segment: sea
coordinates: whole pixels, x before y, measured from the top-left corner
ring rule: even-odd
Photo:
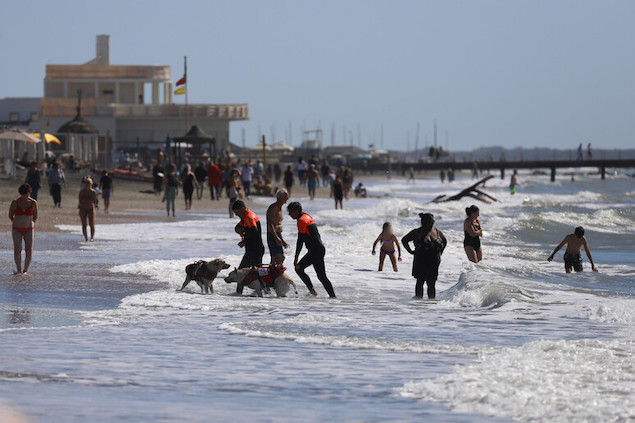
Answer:
[[[469,198],[447,203],[431,203],[436,196],[455,194],[475,181],[463,174],[450,184],[423,173],[412,183],[398,175],[365,183],[369,197],[344,200],[344,209],[336,210],[332,198],[310,199],[298,186],[291,194],[315,220],[327,249],[325,263],[338,298],[330,300],[311,268],[309,272],[320,295],[311,297],[292,267],[297,232],[294,219],[284,217],[284,234],[290,245],[285,263],[300,292],[280,299],[272,295],[258,298],[247,288],[242,296],[234,296],[235,287],[222,280],[231,268],[220,273],[211,295],[202,295],[194,282],[181,293],[187,263],[221,257],[235,267],[243,256],[232,220],[225,211],[180,213],[185,219],[142,222],[155,211],[135,210],[141,223],[98,224],[95,243],[83,243],[79,225],[61,226],[62,233],[36,233],[33,263],[28,276],[11,276],[13,257],[9,234],[2,234],[0,289],[0,403],[18,409],[32,422],[400,422],[423,421],[464,422],[627,422],[635,419],[635,179],[620,171],[604,179],[572,168],[552,182],[543,174],[520,173],[517,194],[509,195],[508,179],[492,178],[483,189],[499,201],[488,204]],[[391,222],[398,239],[419,225],[418,212],[431,212],[449,241],[440,266],[436,301],[414,299],[414,280],[411,275],[412,257],[405,251],[396,273],[387,260],[381,273],[371,248],[385,221]],[[586,254],[583,273],[564,273],[562,249],[551,263],[546,259],[560,241],[581,224],[600,272],[592,272]],[[479,205],[484,259],[478,264],[468,262],[462,244],[465,207]],[[271,198],[253,197],[247,204],[263,219]]]

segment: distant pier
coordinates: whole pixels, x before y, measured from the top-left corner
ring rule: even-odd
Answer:
[[[457,170],[467,170],[472,171],[476,165],[479,172],[484,171],[500,170],[501,179],[505,179],[505,171],[508,169],[512,170],[517,169],[550,169],[552,183],[556,178],[556,169],[571,168],[593,167],[598,168],[602,179],[605,179],[606,168],[635,168],[635,159],[622,159],[606,160],[602,159],[600,160],[556,160],[522,161],[484,161],[448,162],[394,163],[390,165],[392,171],[407,170],[411,167],[416,171],[421,171],[446,170],[450,169]],[[368,164],[366,170],[374,171],[387,170],[387,164]]]

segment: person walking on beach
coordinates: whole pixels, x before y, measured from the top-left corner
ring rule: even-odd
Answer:
[[[283,188],[276,193],[276,201],[268,207],[266,215],[267,227],[267,242],[271,258],[271,264],[283,264],[285,257],[283,248],[288,247],[282,236],[282,223],[284,215],[282,208],[289,198],[288,192]]]
[[[105,213],[109,213],[109,207],[111,194],[114,192],[114,186],[112,178],[109,174],[107,170],[103,170],[102,175],[99,182],[99,188],[102,193],[102,197],[104,201],[104,209]]]
[[[253,169],[250,161],[247,161],[241,169],[242,184],[244,190],[245,198],[248,199],[251,193],[251,186],[253,178]]]
[[[580,226],[575,228],[574,233],[568,234],[558,246],[554,250],[547,260],[551,262],[556,254],[566,243],[567,247],[564,256],[564,265],[566,273],[571,273],[571,271],[582,272],[583,268],[581,254],[581,248],[584,247],[587,256],[592,266],[593,272],[599,272],[594,262],[586,239],[584,235],[585,232],[583,227]]]
[[[153,185],[153,190],[156,195],[160,194],[162,190],[162,185],[164,176],[164,169],[159,158],[158,157],[156,164],[152,167]]]
[[[475,205],[472,205],[466,209],[467,217],[464,222],[464,248],[468,259],[472,262],[477,263],[482,260],[482,250],[480,238],[483,234],[479,220],[480,212],[479,208]]]
[[[516,193],[517,179],[517,174],[518,174],[517,170],[514,170],[512,175],[511,176],[509,190],[510,188],[510,194],[513,195]]]
[[[434,216],[429,213],[420,213],[421,227],[414,229],[402,238],[402,243],[405,249],[414,256],[412,271],[412,276],[416,278],[415,294],[415,298],[423,298],[423,291],[424,283],[427,283],[427,294],[429,299],[435,299],[436,295],[435,285],[438,277],[438,270],[440,263],[442,254],[448,242],[442,232],[434,227]],[[414,243],[414,250],[410,247],[410,242]]]
[[[227,195],[229,199],[229,216],[231,219],[234,215],[233,208],[234,203],[237,201],[239,194],[240,187],[238,182],[239,172],[236,170],[232,170],[228,179],[228,184]]]
[[[97,198],[97,194],[93,187],[93,182],[91,178],[86,178],[85,186],[79,192],[78,198],[79,200],[79,212],[82,228],[82,232],[86,241],[88,241],[87,229],[87,225],[89,225],[91,230],[90,241],[94,242],[95,226],[95,217]]]
[[[41,177],[40,172],[37,165],[37,161],[30,161],[30,167],[26,174],[25,183],[29,184],[32,190],[31,194],[31,198],[37,200],[39,190],[41,186]]]
[[[176,175],[176,169],[174,165],[170,164],[167,169],[167,172],[163,179],[162,186],[164,191],[164,195],[163,199],[166,203],[167,216],[170,216],[170,210],[171,208],[173,218],[175,215],[175,205],[176,197],[178,194],[178,186],[182,183],[178,179]]]
[[[34,224],[38,217],[38,205],[36,200],[30,197],[31,191],[30,185],[25,183],[18,188],[20,196],[13,200],[9,209],[9,217],[12,222],[12,236],[14,247],[14,258],[16,266],[16,270],[13,274],[27,274],[32,258],[32,250],[34,235]],[[22,244],[23,240],[25,253],[24,267],[21,266],[21,260]]]
[[[381,242],[378,271],[382,271],[384,262],[386,255],[389,255],[394,271],[398,272],[397,261],[397,257],[395,257],[395,244],[399,252],[398,259],[400,262],[402,259],[401,248],[399,242],[393,232],[391,223],[386,221],[383,225],[382,231],[373,243],[372,250],[372,255],[376,255],[376,243]]]
[[[50,169],[48,176],[48,182],[50,189],[50,193],[53,198],[54,203],[54,207],[61,208],[61,195],[62,185],[66,188],[66,181],[64,173],[60,166],[58,162],[54,162],[52,169]]]
[[[261,234],[261,224],[257,215],[252,211],[246,208],[245,203],[241,200],[236,200],[232,206],[233,212],[240,218],[240,222],[236,225],[235,230],[242,238],[238,245],[242,248],[246,249],[238,268],[246,268],[262,264],[262,259],[265,251]],[[243,285],[239,283],[237,287],[237,294],[241,294],[243,290]]]
[[[317,226],[311,216],[303,212],[300,202],[292,202],[287,207],[288,212],[291,217],[297,221],[298,233],[294,262],[294,266],[297,273],[305,284],[312,295],[317,297],[317,293],[309,277],[304,270],[309,266],[313,266],[318,278],[331,298],[336,297],[332,284],[326,275],[324,259],[326,251],[321,239]],[[308,250],[307,254],[298,261],[298,258],[304,244]]]

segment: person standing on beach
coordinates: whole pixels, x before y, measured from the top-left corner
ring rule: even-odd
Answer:
[[[228,179],[228,186],[227,195],[229,199],[229,216],[231,219],[234,215],[233,208],[234,203],[237,201],[239,194],[240,187],[238,181],[239,173],[236,169],[232,170]]]
[[[207,169],[207,174],[208,184],[210,192],[210,196],[211,200],[220,200],[221,190],[222,185],[221,178],[222,173],[220,167],[212,160],[209,165]]]
[[[201,200],[203,195],[204,189],[204,183],[207,177],[207,169],[202,161],[201,161],[195,169],[194,172],[195,177],[198,184],[196,187],[197,197],[198,200]]]
[[[234,213],[240,218],[240,222],[236,225],[235,230],[242,238],[238,245],[245,248],[245,252],[238,268],[247,268],[261,264],[265,249],[262,241],[261,230],[261,224],[257,215],[252,211],[246,208],[245,203],[241,200],[236,200],[233,204],[232,208]],[[236,291],[239,295],[243,290],[243,285],[239,283]]]
[[[61,208],[61,195],[62,185],[66,188],[66,181],[64,173],[60,166],[58,162],[54,162],[52,169],[50,169],[48,176],[48,183],[50,188],[50,192],[54,202],[54,207]]]
[[[184,169],[187,173],[183,177],[183,190],[185,205],[185,210],[190,210],[192,206],[192,200],[195,187],[198,190],[199,185],[196,177],[194,173],[190,168],[186,168],[188,169]]]
[[[414,229],[403,237],[401,241],[405,249],[414,256],[412,271],[412,276],[416,278],[415,294],[415,298],[423,298],[423,289],[424,283],[427,283],[427,294],[429,299],[435,299],[436,295],[435,285],[438,277],[438,270],[440,263],[442,254],[448,242],[442,232],[434,227],[434,216],[429,213],[420,213],[421,227]],[[409,246],[410,241],[414,243],[414,250]]]
[[[25,183],[19,187],[18,191],[20,196],[12,201],[9,210],[9,217],[12,222],[12,236],[14,247],[14,258],[16,266],[16,270],[13,274],[27,274],[32,258],[32,250],[34,235],[34,224],[38,217],[38,208],[37,201],[30,197],[31,189],[30,185]],[[25,256],[24,267],[21,266],[21,253],[23,240],[24,242]]]
[[[554,250],[547,260],[551,262],[556,254],[566,243],[567,247],[564,256],[564,264],[566,273],[571,273],[571,271],[582,272],[583,268],[581,254],[581,248],[584,247],[587,256],[592,266],[593,272],[599,272],[594,262],[586,239],[584,235],[585,232],[583,227],[580,226],[575,228],[574,233],[568,234],[558,246]]]
[[[314,164],[311,164],[308,170],[306,175],[307,179],[307,184],[309,196],[312,201],[315,198],[316,190],[320,183],[319,174]]]
[[[82,228],[82,232],[86,241],[88,241],[87,229],[87,225],[90,225],[91,232],[90,241],[94,242],[95,226],[95,217],[97,198],[97,194],[93,187],[93,182],[91,178],[86,178],[85,187],[79,191],[79,212]]]
[[[283,188],[276,193],[276,201],[268,207],[266,215],[267,227],[267,242],[271,258],[271,264],[282,264],[285,258],[283,248],[288,247],[282,236],[282,223],[284,215],[282,208],[289,198],[288,192]]]
[[[164,169],[159,158],[156,163],[152,168],[153,184],[153,188],[155,195],[161,194],[162,189],[162,184],[164,176]]]
[[[472,262],[477,263],[482,260],[482,250],[480,238],[483,234],[479,219],[480,211],[476,205],[472,205],[466,209],[467,217],[464,222],[464,248],[468,259]]]
[[[168,167],[167,172],[163,179],[162,186],[164,190],[164,195],[163,199],[166,203],[166,207],[167,215],[170,216],[170,208],[172,211],[172,216],[175,217],[175,205],[176,197],[178,193],[178,187],[181,183],[178,179],[176,175],[176,167],[171,163]]]
[[[331,192],[330,197],[334,198],[335,204],[335,209],[338,209],[338,204],[340,209],[343,209],[344,190],[342,180],[338,174],[333,182],[331,188]]]
[[[102,175],[99,182],[99,188],[102,192],[102,197],[104,201],[104,209],[105,213],[109,213],[109,207],[111,194],[114,192],[114,186],[112,178],[109,174],[107,170],[103,170]]]
[[[292,169],[290,165],[289,165],[284,173],[284,181],[285,187],[289,194],[290,195],[291,195],[292,185],[293,187],[294,181],[294,174]]]
[[[517,179],[517,174],[518,174],[517,170],[514,170],[510,180],[510,184],[509,188],[510,190],[510,194],[513,195],[516,193]]]
[[[311,216],[303,212],[300,202],[292,202],[287,207],[288,212],[291,217],[297,221],[298,235],[295,254],[294,265],[296,272],[303,281],[313,296],[317,296],[317,292],[314,287],[309,276],[306,274],[305,269],[310,266],[313,266],[318,278],[331,298],[336,298],[332,284],[326,275],[324,259],[326,251],[314,220]],[[308,252],[302,259],[297,261],[303,245],[307,247]]]
[[[30,186],[32,191],[30,196],[35,200],[37,200],[39,190],[41,186],[41,177],[40,172],[37,165],[37,161],[31,161],[29,170],[27,172],[25,182]]]

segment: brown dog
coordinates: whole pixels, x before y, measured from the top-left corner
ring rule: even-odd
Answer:
[[[198,284],[201,289],[201,294],[213,293],[213,288],[212,283],[213,281],[221,270],[226,269],[231,266],[222,259],[218,258],[210,261],[199,260],[186,266],[186,278],[180,290],[181,291],[193,280]]]
[[[270,288],[274,289],[278,297],[285,297],[291,286],[293,286],[296,295],[298,293],[296,285],[287,274],[281,264],[271,267],[265,266],[254,268],[248,268],[234,269],[224,280],[228,283],[237,283],[254,289],[259,297],[262,297],[262,290]]]

